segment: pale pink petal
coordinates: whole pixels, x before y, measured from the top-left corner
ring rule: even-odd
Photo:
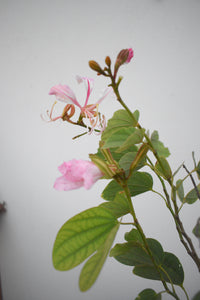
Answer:
[[[86,88],[87,93],[85,102],[83,107],[85,107],[87,104],[91,93],[93,89],[94,81],[93,79],[85,77],[82,77],[77,75],[76,78],[78,83],[84,83]]]
[[[98,179],[102,177],[103,174],[102,173],[92,162],[87,162],[90,164],[88,164],[84,174],[83,173],[84,185],[85,189],[87,189],[91,188],[91,187]]]
[[[108,95],[113,93],[113,91],[112,87],[107,87],[109,88],[106,88],[100,98],[97,102],[96,104],[98,104],[102,102]]]
[[[79,106],[80,108],[80,104],[78,102],[74,93],[69,86],[65,85],[58,84],[60,85],[58,85],[53,86],[50,90],[49,95],[55,95],[58,100],[69,104],[73,104]]]
[[[54,184],[54,188],[57,190],[62,191],[67,191],[80,188],[81,186],[82,188],[83,182],[84,181],[80,181],[78,182],[79,181],[74,182],[67,180],[64,176],[60,176],[62,177],[57,178]]]
[[[90,106],[90,110],[92,110],[98,105],[96,104],[100,104],[108,95],[114,95],[113,89],[110,87],[109,87],[105,89],[99,99],[96,103]]]
[[[99,179],[104,175],[102,173],[95,164],[89,161],[79,160],[75,160],[75,159],[68,162],[65,162],[58,168],[61,173],[63,176],[57,178],[54,184],[54,188],[58,190],[63,190],[65,191],[79,188],[83,186],[87,189],[88,189]]]

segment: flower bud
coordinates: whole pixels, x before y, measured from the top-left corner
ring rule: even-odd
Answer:
[[[120,66],[126,63],[129,63],[131,60],[133,56],[133,52],[132,48],[128,48],[130,49],[122,49],[119,53],[116,60],[114,70],[114,76],[116,77],[117,72]]]
[[[111,65],[111,60],[109,56],[108,55],[105,59],[105,62],[108,67],[112,66]]]
[[[102,70],[100,66],[96,61],[90,60],[89,63],[90,68],[95,71],[99,73],[100,74],[104,75],[105,74],[103,70]]]

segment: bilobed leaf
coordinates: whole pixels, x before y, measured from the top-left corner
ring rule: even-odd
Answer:
[[[89,289],[95,282],[103,266],[108,255],[119,227],[119,223],[117,223],[110,231],[104,243],[91,258],[87,261],[82,269],[79,280],[79,286],[81,291],[85,291]]]
[[[183,202],[185,202],[189,204],[193,204],[198,198],[198,196],[195,188],[192,189],[192,190],[187,193],[183,200]],[[200,183],[199,185],[198,183],[197,188],[200,194]]]
[[[157,264],[162,264],[164,258],[164,254],[165,254],[161,245],[157,240],[151,238],[147,238],[147,241],[148,245]]]
[[[106,139],[105,143],[102,148],[106,149],[107,148],[113,148],[120,147],[123,143],[124,145],[125,141],[137,130],[133,127],[126,127],[128,128],[123,128],[119,129],[116,131]],[[135,143],[133,143],[129,145],[128,146],[127,148],[131,146],[131,145]]]
[[[151,262],[150,258],[146,252],[141,245],[135,242],[129,241],[131,242],[120,244],[116,244],[114,248],[111,250],[110,255],[111,256],[112,256],[118,261],[123,264],[131,266],[139,265],[144,264],[151,264]]]
[[[116,260],[126,265],[136,266],[141,265],[152,265],[153,267],[153,264],[150,257],[143,244],[136,241],[129,241],[128,243],[118,244],[117,243],[110,253],[110,256],[114,256]],[[161,264],[163,260],[164,254],[162,247],[160,243],[154,239],[149,239],[149,238],[145,241],[147,241],[149,248],[151,251],[155,261],[159,264]]]
[[[146,192],[152,189],[153,184],[153,180],[151,175],[149,173],[145,172],[134,172],[130,177],[128,181],[128,186],[130,190],[131,196],[135,196],[142,193]],[[119,191],[123,191],[122,187],[114,180],[112,180],[106,187],[103,191],[101,196],[102,196],[103,199],[110,201],[114,200],[115,196]]]
[[[119,153],[129,148],[130,146],[141,143],[143,139],[145,131],[144,129],[140,129],[134,128],[135,130],[130,134],[129,135],[126,140],[122,141],[124,142],[120,144],[118,149],[115,151]]]
[[[184,277],[184,272],[182,266],[179,261],[177,257],[173,254],[172,253],[164,252],[164,257],[162,265],[159,266],[160,271],[163,277],[166,282],[170,282],[170,280],[173,284],[180,285],[183,283]],[[137,265],[133,270],[134,274],[144,278],[155,280],[160,280],[160,277],[158,272],[152,264],[145,264],[141,265]]]
[[[127,176],[128,176],[128,175],[130,171],[131,164],[133,163],[134,159],[136,159],[137,153],[138,152],[127,152],[127,153],[123,155],[119,161],[119,163],[120,167],[124,170]],[[145,158],[146,157],[142,158],[134,169],[134,171],[136,171],[143,167],[145,163]]]
[[[101,196],[104,200],[111,201],[113,201],[114,200],[116,195],[118,192],[122,192],[123,191],[121,186],[114,180],[112,180],[105,188],[102,193]]]
[[[155,262],[156,262],[157,268],[155,266],[148,252],[143,243],[141,243],[139,239],[134,239],[122,244],[116,244],[114,248],[110,251],[110,256],[114,257],[116,260],[123,264],[131,266],[135,266],[133,270],[134,274],[144,278],[155,280],[161,280],[160,273],[166,282],[172,282],[173,284],[182,285],[184,278],[184,272],[181,264],[177,257],[173,253],[164,252],[162,246],[157,240],[149,238],[146,239],[147,243]],[[132,233],[135,235],[136,231]]]
[[[129,152],[127,153],[121,157],[120,161],[119,159],[119,164],[122,169],[126,172],[130,172],[129,171],[131,164],[135,158],[137,154],[137,152]]]
[[[170,154],[169,149],[166,147],[164,145],[160,140],[159,142],[159,136],[158,131],[154,131],[151,136],[151,141],[153,145],[153,146],[157,152],[159,156],[168,157]]]
[[[153,185],[153,181],[152,177],[149,173],[145,172],[134,172],[130,177],[128,181],[128,186],[130,190],[131,196],[135,196],[137,195],[151,190]]]
[[[120,152],[121,153],[116,152],[117,148],[114,148],[110,149],[112,156],[114,159],[114,161],[115,159],[118,163],[122,157],[127,153],[137,153],[138,149],[139,148],[135,145],[133,145],[124,151]]]
[[[95,207],[84,211],[73,217],[64,224],[59,231],[56,238],[53,249],[53,262],[55,269],[60,270],[68,270],[73,268],[82,262],[98,249],[106,240],[111,231],[118,223],[117,219],[107,210],[101,207]]]
[[[176,183],[177,193],[179,198],[182,203],[184,199],[184,192],[183,183],[181,179],[179,179],[179,181],[178,179]]]
[[[172,172],[168,162],[165,157],[160,157],[160,161],[157,161],[155,167],[156,171],[158,174],[166,179],[170,179],[172,175]]]
[[[106,202],[101,204],[100,206],[107,209],[118,218],[127,214],[131,211],[130,210],[129,204],[127,200],[126,196],[124,192],[118,192],[115,197],[113,201]]]
[[[132,241],[138,243],[143,244],[143,240],[138,230],[134,228],[129,232],[125,233],[125,240],[129,242],[130,241]]]
[[[179,260],[173,253],[165,252],[164,253],[164,260],[162,265],[163,269],[167,272],[170,278],[174,284],[180,285],[183,283],[184,279],[184,272],[181,264]],[[169,278],[168,280],[166,275],[166,281],[169,282]]]
[[[141,292],[139,294],[137,298],[134,299],[136,300],[161,300],[162,298],[161,299],[161,294],[157,294],[154,290],[150,289],[146,289]]]
[[[133,114],[133,115],[136,121],[135,124],[133,120],[126,110],[121,109],[117,111],[116,111],[111,119],[108,120],[108,123],[106,128],[102,134],[101,139],[103,140],[101,141],[106,141],[108,137],[114,133],[116,131],[121,128],[130,127],[135,127],[139,118],[139,112],[137,109]]]

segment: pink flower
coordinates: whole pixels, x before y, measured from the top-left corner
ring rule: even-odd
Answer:
[[[61,177],[57,178],[54,184],[54,188],[57,190],[62,190],[66,191],[70,190],[77,189],[83,186],[85,189],[89,189],[95,182],[103,176],[103,174],[93,162],[81,160],[76,160],[74,159],[72,160],[64,163],[58,167],[58,169],[62,175]]]
[[[73,105],[78,106],[81,111],[81,116],[88,119],[90,123],[91,127],[91,133],[97,125],[98,126],[103,130],[105,127],[105,118],[100,118],[98,111],[98,106],[112,90],[112,88],[107,88],[104,92],[103,94],[98,101],[94,104],[92,104],[88,105],[88,101],[93,88],[93,79],[89,79],[91,78],[77,76],[76,78],[78,83],[84,83],[86,88],[86,97],[85,102],[83,106],[81,106],[79,102],[78,102],[74,93],[69,86],[60,84],[52,87],[50,90],[49,94],[51,95],[55,95],[58,101],[65,102],[65,103]]]

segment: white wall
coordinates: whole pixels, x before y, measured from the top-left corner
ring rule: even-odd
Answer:
[[[52,187],[55,179],[58,175],[57,166],[63,162],[73,158],[88,159],[88,153],[95,153],[98,143],[98,137],[88,136],[72,142],[71,138],[81,131],[61,122],[45,123],[39,115],[49,109],[54,99],[47,95],[51,86],[59,83],[68,84],[76,90],[75,75],[96,76],[88,67],[88,61],[93,58],[103,64],[106,54],[114,58],[122,48],[133,47],[135,51],[134,60],[121,71],[125,78],[121,87],[121,92],[131,110],[139,109],[141,114],[141,123],[151,130],[158,129],[161,138],[171,150],[170,162],[176,167],[184,161],[190,169],[192,165],[191,153],[194,149],[199,160],[200,156],[199,127],[200,96],[199,85],[200,55],[200,0],[103,0],[99,1],[91,0],[59,0],[55,1],[39,0],[0,0],[0,64],[1,100],[0,135],[1,141],[0,154],[0,201],[6,201],[8,212],[0,217],[0,267],[4,296],[4,300],[47,300],[122,299],[126,300],[133,299],[143,289],[147,287],[162,289],[161,284],[133,276],[130,268],[119,264],[110,258],[107,262],[98,280],[92,289],[85,293],[81,293],[78,288],[78,280],[80,266],[69,272],[58,272],[53,269],[51,258],[52,248],[56,233],[64,222],[77,213],[90,207],[98,205],[101,201],[100,194],[106,182],[98,182],[90,191],[80,190],[68,192],[57,192]],[[178,241],[171,218],[161,199],[147,193],[135,199],[136,211],[147,235],[158,239],[166,251],[173,252],[179,257],[187,272],[185,276],[185,285],[191,296],[199,289],[199,278],[194,264]],[[199,203],[183,209],[182,217],[190,234],[199,214]],[[101,109],[109,118],[119,106],[114,100],[104,101]],[[98,95],[105,83],[104,78],[96,77],[96,89],[93,96]],[[122,240],[124,229],[118,234],[118,241]],[[194,244],[198,247],[198,241],[193,237]]]

